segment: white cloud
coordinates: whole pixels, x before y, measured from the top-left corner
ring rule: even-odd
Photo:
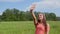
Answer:
[[[48,12],[53,12],[57,14],[57,16],[60,10],[57,9],[60,9],[60,0],[42,0],[42,1],[31,3],[33,4],[37,4],[36,7],[35,11],[36,10],[37,11]],[[30,4],[30,6],[26,8],[28,11],[31,6]]]
[[[55,0],[56,1],[50,0],[49,1],[45,0],[47,1],[36,2],[37,4],[37,8],[35,9],[43,9],[41,10],[45,9],[43,8],[52,10],[55,9],[60,8],[60,2]]]
[[[36,9],[45,9],[43,8],[47,9],[50,8],[48,9],[53,9],[60,8],[60,0],[43,0],[43,1],[31,3],[34,4],[36,3],[37,5],[36,4]],[[31,4],[28,8],[27,6],[27,9],[30,8]]]
[[[24,0],[22,0],[0,0],[0,2],[20,2]]]

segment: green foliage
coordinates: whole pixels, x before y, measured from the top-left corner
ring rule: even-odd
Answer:
[[[56,15],[54,13],[50,13],[49,16],[50,20],[56,20]]]
[[[1,18],[1,14],[0,17],[0,21],[2,21]]]
[[[20,10],[13,8],[15,9],[6,9],[3,13],[0,18],[2,21],[28,21],[26,20],[31,21],[33,20],[31,13],[30,15],[30,11],[25,11],[27,12],[21,11]],[[49,20],[56,20],[56,15],[53,13],[45,13],[46,15],[46,19]],[[36,11],[34,12],[36,16],[37,17],[38,17],[38,13],[41,13]]]
[[[59,21],[60,21],[60,17],[56,17],[56,20]]]
[[[46,15],[46,19],[48,20],[55,21],[56,19],[56,15],[53,13],[45,13]]]
[[[18,15],[19,11],[20,10],[15,9],[11,10],[10,9],[6,9],[4,13],[3,11],[2,18],[2,20],[9,21],[15,20],[13,21],[17,20],[19,19],[17,19],[19,14]]]

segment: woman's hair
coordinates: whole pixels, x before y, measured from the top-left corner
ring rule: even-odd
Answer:
[[[43,23],[45,27],[45,31],[47,31],[47,26],[45,14],[41,13],[38,14],[43,14],[43,18],[42,23]],[[42,21],[38,19],[38,22],[40,22]]]

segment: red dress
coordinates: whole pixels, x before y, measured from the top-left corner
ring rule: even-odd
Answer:
[[[39,22],[36,26],[36,29],[35,34],[45,34],[45,28],[43,24],[41,22],[39,25]]]

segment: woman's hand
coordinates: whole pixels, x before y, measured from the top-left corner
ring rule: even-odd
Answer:
[[[33,11],[35,9],[36,5],[37,4],[33,4],[30,9],[30,11]]]

